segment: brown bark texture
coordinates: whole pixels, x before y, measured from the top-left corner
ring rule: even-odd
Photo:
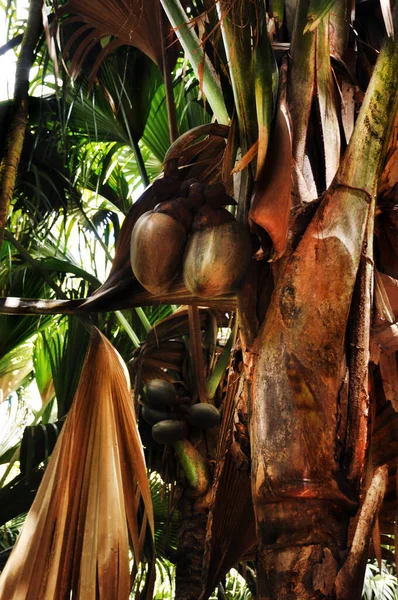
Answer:
[[[187,496],[182,499],[180,507],[182,513],[182,517],[179,529],[177,546],[178,552],[176,558],[176,587],[175,600],[198,600],[201,594],[203,587],[203,560],[206,534],[207,514],[205,511],[198,511],[193,500]]]
[[[246,364],[251,365],[250,418],[250,434],[252,466],[252,493],[257,525],[258,549],[258,600],[294,600],[346,599],[336,591],[336,578],[346,559],[348,523],[359,506],[359,486],[364,466],[368,413],[367,373],[373,272],[372,247],[375,197],[389,129],[397,108],[395,69],[398,57],[397,45],[388,41],[381,52],[349,146],[337,173],[298,245],[279,274],[268,311],[254,343],[247,353]],[[359,576],[351,578],[350,591],[352,600],[360,597],[362,582]],[[367,529],[360,559],[364,558],[371,531]],[[374,511],[368,521],[373,522],[379,506],[374,502]],[[379,91],[380,86],[386,91],[381,102]],[[366,173],[360,160],[363,155],[366,160]],[[348,327],[350,315],[352,327]]]
[[[0,168],[0,248],[2,243],[11,200],[13,195],[19,163],[22,151],[28,114],[28,103],[29,75],[34,59],[34,51],[42,29],[42,14],[43,0],[30,0],[28,20],[24,34],[16,69],[15,86],[13,106],[13,110],[7,135],[4,154]]]

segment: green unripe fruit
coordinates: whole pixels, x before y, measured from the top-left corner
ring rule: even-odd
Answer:
[[[192,426],[200,428],[210,428],[216,426],[220,423],[221,417],[219,412],[217,408],[210,404],[200,403],[192,406],[187,413],[187,417],[188,421]]]
[[[142,417],[148,424],[153,425],[161,421],[171,419],[172,415],[169,411],[161,410],[147,406],[143,406],[141,411]]]
[[[187,426],[185,422],[176,420],[166,420],[159,422],[152,427],[152,435],[155,441],[162,444],[169,444],[178,441],[182,440],[186,437],[187,433]]]
[[[146,384],[144,401],[146,400],[149,405],[154,407],[165,408],[170,407],[178,403],[178,397],[174,385],[162,379],[153,379]]]

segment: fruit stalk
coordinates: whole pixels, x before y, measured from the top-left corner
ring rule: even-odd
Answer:
[[[190,485],[198,496],[203,494],[208,490],[210,483],[210,477],[207,462],[193,445],[187,439],[173,443],[175,452],[187,478]]]

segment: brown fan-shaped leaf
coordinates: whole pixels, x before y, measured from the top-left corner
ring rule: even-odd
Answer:
[[[48,598],[110,598],[125,600],[130,591],[129,541],[133,544],[134,573],[143,556],[144,544],[148,539],[153,548],[153,512],[142,446],[136,424],[127,377],[120,357],[104,336],[94,329],[80,381],[70,413],[59,437],[48,467],[19,538],[0,578],[0,597],[9,599]],[[152,598],[152,589],[148,589],[147,599]]]
[[[145,342],[140,346],[139,355],[134,360],[132,364],[135,373],[139,374],[142,382],[155,378],[162,378],[169,379],[170,377],[163,369],[169,369],[183,376],[186,365],[187,353],[186,343],[182,338],[191,335],[188,314],[188,309],[185,305],[168,317],[159,322],[148,333]],[[199,308],[199,330],[205,330],[209,321],[215,320],[219,326],[225,325],[221,315],[207,308]],[[139,383],[134,387],[139,388]]]
[[[111,36],[115,38],[115,43],[113,49],[118,45],[131,45],[137,47],[154,61],[162,69],[162,34],[160,20],[160,3],[156,0],[69,0],[59,13],[63,15],[69,15],[74,22],[77,18],[81,23],[85,23],[91,29],[91,33],[80,38],[78,52],[80,56],[75,61],[73,67],[75,72],[81,65],[83,56],[92,41]],[[108,52],[104,47],[104,55]]]

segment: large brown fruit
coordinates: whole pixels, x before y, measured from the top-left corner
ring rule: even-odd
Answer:
[[[188,242],[184,258],[183,274],[185,286],[192,294],[203,297],[210,297],[222,295],[234,291],[240,284],[250,262],[252,251],[251,238],[249,233],[244,226],[236,221],[232,221],[220,225],[197,231],[191,236]]]
[[[143,214],[137,221],[132,231],[130,253],[131,266],[136,278],[146,290],[153,294],[161,294],[167,291],[179,269],[186,239],[186,234],[182,225],[170,216],[162,213],[155,213],[150,211]]]

